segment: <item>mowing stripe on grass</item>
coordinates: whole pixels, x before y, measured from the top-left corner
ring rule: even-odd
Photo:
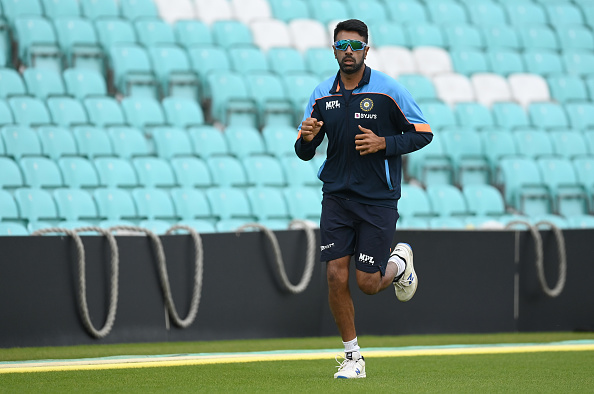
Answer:
[[[292,350],[238,353],[211,353],[137,356],[121,356],[67,360],[41,360],[10,362],[0,362],[0,373],[14,373],[89,370],[118,369],[179,366],[270,361],[308,360],[331,359],[337,354],[342,354],[343,349],[323,349],[321,350]],[[594,351],[594,340],[578,340],[547,343],[476,345],[418,346],[391,348],[365,348],[364,353],[367,358],[380,357],[430,356],[517,353],[584,351]]]

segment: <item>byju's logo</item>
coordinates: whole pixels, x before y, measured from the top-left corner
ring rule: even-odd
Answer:
[[[377,114],[356,113],[355,113],[354,116],[355,119],[377,119]]]
[[[340,102],[337,100],[333,100],[335,101],[327,101],[326,104],[326,110],[332,110],[330,109],[340,108]]]
[[[369,265],[374,265],[374,258],[371,256],[362,253],[361,252],[358,260],[364,263],[371,264]]]

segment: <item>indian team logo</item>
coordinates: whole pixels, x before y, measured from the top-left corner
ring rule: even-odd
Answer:
[[[368,98],[364,98],[360,103],[360,107],[362,111],[368,112],[372,109],[374,104],[372,100]]]

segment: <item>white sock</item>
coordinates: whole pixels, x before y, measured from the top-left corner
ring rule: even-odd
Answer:
[[[395,278],[396,278],[401,275],[402,275],[406,267],[406,265],[405,261],[398,256],[394,255],[390,257],[389,262],[394,262],[397,266],[397,272],[395,276]]]
[[[343,344],[345,349],[345,353],[359,352],[360,348],[358,344],[358,341],[356,336],[353,340],[345,342],[343,340]]]

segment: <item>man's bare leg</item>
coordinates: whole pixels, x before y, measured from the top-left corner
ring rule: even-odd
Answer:
[[[345,256],[338,259],[327,262],[327,278],[329,291],[328,296],[330,308],[343,341],[344,342],[350,341],[356,337],[356,332],[354,320],[354,308],[348,282],[349,278],[349,268],[351,256]]]

